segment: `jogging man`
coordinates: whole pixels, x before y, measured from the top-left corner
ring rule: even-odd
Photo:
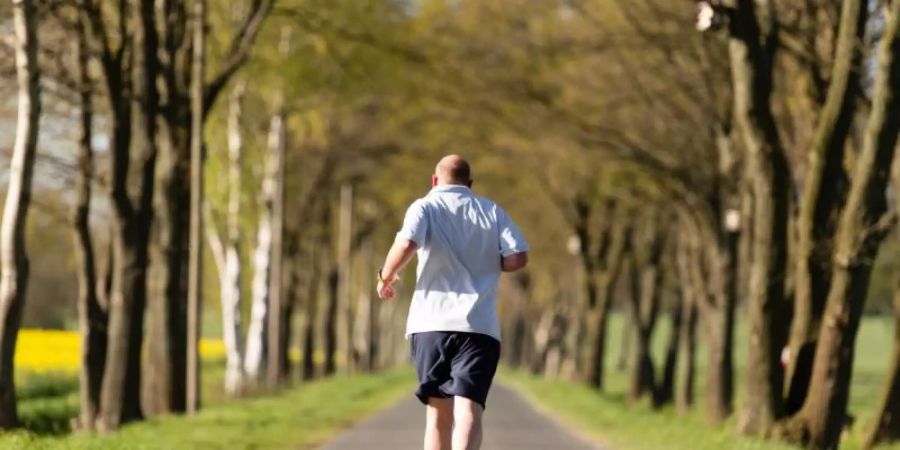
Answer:
[[[393,284],[399,271],[418,253],[417,279],[406,328],[419,383],[416,395],[426,406],[425,450],[476,450],[480,448],[482,437],[481,418],[500,355],[500,331],[496,308],[497,287],[501,271],[510,272],[522,269],[527,263],[528,245],[518,228],[501,207],[490,200],[473,194],[471,190],[472,181],[469,163],[456,155],[449,155],[439,161],[432,179],[433,190],[409,206],[403,225],[378,274],[378,295],[384,300],[395,296]]]

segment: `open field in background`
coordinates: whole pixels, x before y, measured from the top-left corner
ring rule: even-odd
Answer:
[[[121,431],[108,435],[72,435],[58,436],[19,432],[0,436],[0,448],[69,449],[275,449],[310,449],[352,424],[399,399],[402,395],[410,393],[412,376],[408,369],[395,369],[376,374],[341,377],[306,383],[285,390],[276,395],[224,402],[220,399],[208,402],[202,412],[193,417],[173,416],[159,417],[124,427]],[[218,384],[221,392],[221,380],[205,378],[204,388]]]
[[[655,412],[646,404],[628,406],[626,399],[629,371],[618,371],[615,366],[621,347],[622,328],[626,323],[622,314],[616,314],[611,321],[608,353],[607,390],[602,393],[579,384],[566,381],[548,381],[523,372],[506,369],[501,370],[500,377],[523,392],[538,405],[617,450],[709,450],[732,449],[736,450],[767,449],[775,450],[795,448],[774,442],[736,437],[734,417],[722,427],[712,427],[705,422],[703,411],[704,351],[701,344],[698,355],[697,404],[696,411],[681,417],[671,406]],[[850,395],[850,413],[856,417],[856,422],[842,444],[841,449],[859,449],[863,433],[871,423],[873,410],[884,379],[893,338],[893,322],[887,318],[868,317],[863,320],[858,338],[852,388]],[[742,376],[744,371],[747,339],[743,323],[739,319],[735,351],[737,403],[739,409],[743,387]],[[669,322],[662,316],[654,338],[655,363],[658,375],[669,331]],[[878,447],[887,450],[900,450],[900,444]]]
[[[16,366],[17,393],[19,414],[24,428],[35,434],[64,434],[70,430],[69,421],[78,414],[79,406],[78,390],[79,386],[78,376],[80,351],[80,340],[76,331],[22,329],[19,335],[15,362]],[[200,352],[203,359],[202,382],[202,400],[205,406],[220,404],[227,399],[224,390],[224,344],[220,339],[208,337],[201,340]],[[293,362],[299,361],[301,355],[297,349],[291,349],[290,355]],[[324,354],[316,353],[314,359],[320,365],[324,360]]]
[[[19,417],[24,428],[36,434],[61,434],[70,431],[69,420],[78,414],[79,406],[78,390],[79,386],[78,375],[80,351],[80,339],[76,331],[22,329],[18,335],[15,360]],[[200,349],[204,362],[204,382],[203,389],[204,401],[215,403],[223,398],[224,346],[220,339],[201,339]]]

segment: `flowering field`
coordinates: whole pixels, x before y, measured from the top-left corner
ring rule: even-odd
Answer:
[[[79,361],[81,348],[79,333],[72,331],[46,330],[36,329],[22,329],[18,334],[15,362],[16,369],[32,372],[61,371],[77,371],[79,367]],[[218,339],[201,339],[200,350],[203,359],[216,359],[224,357],[225,351],[223,342]]]

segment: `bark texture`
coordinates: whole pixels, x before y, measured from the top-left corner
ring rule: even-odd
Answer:
[[[785,426],[788,438],[813,448],[829,449],[837,447],[845,424],[856,338],[873,264],[881,241],[886,235],[886,228],[881,222],[887,209],[885,192],[900,130],[900,95],[895,91],[900,84],[900,37],[897,30],[900,19],[900,2],[890,2],[884,33],[878,47],[877,65],[871,112],[865,129],[862,148],[856,159],[852,172],[850,192],[839,220],[832,257],[832,279],[815,353],[809,390],[817,394],[807,397],[800,411]]]
[[[228,132],[227,206],[225,240],[221,239],[212,221],[212,217],[207,217],[207,226],[210,245],[218,269],[220,285],[220,300],[222,312],[223,340],[226,351],[225,391],[233,395],[239,391],[243,382],[243,347],[241,311],[242,298],[241,283],[241,261],[240,257],[241,233],[239,220],[241,210],[240,206],[242,159],[242,134],[240,129],[242,118],[242,100],[245,87],[244,82],[238,82],[232,90],[229,101]]]
[[[14,373],[13,364],[29,272],[29,263],[25,247],[25,228],[31,197],[31,189],[41,107],[40,82],[37,54],[38,46],[36,6],[31,0],[13,0],[13,25],[15,36],[14,48],[16,64],[18,112],[15,140],[11,154],[9,182],[0,230],[0,428],[8,429],[18,426]]]
[[[203,258],[202,245],[202,214],[204,175],[203,95],[205,64],[206,5],[205,0],[193,0],[192,38],[191,111],[191,150],[190,154],[191,172],[189,250],[188,272],[186,366],[186,411],[190,414],[196,413],[200,407],[200,366],[199,343],[202,319],[202,262]]]
[[[790,384],[786,413],[791,415],[801,405],[809,383],[809,371],[794,369],[811,365],[812,355],[830,281],[830,259],[828,253],[837,219],[837,214],[845,196],[846,178],[843,167],[845,142],[849,135],[856,110],[862,53],[861,43],[864,38],[867,9],[861,0],[850,0],[843,2],[834,63],[825,104],[820,114],[812,144],[807,154],[807,171],[797,222],[796,266],[794,281],[794,314],[788,347],[793,357],[788,369]]]
[[[72,216],[74,246],[78,271],[78,305],[79,331],[82,342],[80,360],[79,392],[81,407],[74,429],[89,429],[93,427],[100,404],[100,394],[107,343],[107,311],[100,299],[95,255],[89,220],[90,216],[94,162],[92,145],[93,129],[93,88],[88,69],[89,57],[85,33],[82,22],[78,21],[77,26],[78,40],[77,47],[80,93],[80,130],[76,195]]]
[[[752,230],[749,263],[749,281],[746,301],[749,321],[749,346],[746,383],[746,400],[738,420],[738,430],[745,434],[767,434],[774,423],[782,414],[783,372],[779,362],[780,352],[786,338],[786,327],[784,309],[784,276],[786,263],[789,178],[787,165],[770,104],[773,87],[772,78],[777,37],[772,0],[736,0],[732,16],[729,46],[736,122],[746,151],[745,161],[753,200]]]

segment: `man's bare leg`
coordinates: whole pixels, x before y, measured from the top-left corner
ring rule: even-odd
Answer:
[[[454,404],[454,422],[452,448],[454,450],[479,450],[482,442],[482,423],[483,407],[479,404],[467,398],[456,396]]]
[[[453,425],[454,401],[452,398],[445,399],[441,398],[429,397],[426,409],[426,426],[424,442],[424,450],[451,450],[451,442]]]

